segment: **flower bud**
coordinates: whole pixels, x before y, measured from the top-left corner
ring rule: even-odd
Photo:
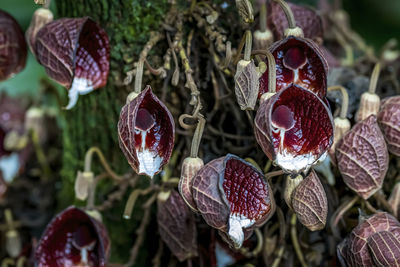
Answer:
[[[193,179],[197,173],[204,165],[204,164],[203,160],[197,157],[196,158],[188,157],[186,157],[182,164],[181,175],[179,182],[178,188],[181,195],[186,204],[194,211],[197,211],[196,205],[193,199],[192,191],[192,187]]]
[[[377,115],[379,110],[380,104],[380,100],[379,96],[374,93],[373,93],[366,92],[361,95],[361,98],[359,108],[356,114],[355,119],[357,122],[361,121],[365,119],[371,115]]]
[[[93,172],[81,172],[79,170],[76,178],[74,187],[75,191],[75,197],[80,200],[84,201],[88,197],[89,191],[90,188],[94,181],[94,176]]]
[[[385,98],[382,102],[381,109],[378,115],[378,121],[380,128],[381,128],[388,146],[388,151],[397,156],[400,156],[400,126],[399,128],[400,122],[400,96],[392,96],[394,97]]]
[[[299,174],[295,175],[287,175],[286,178],[284,193],[284,199],[286,203],[290,209],[293,209],[292,204],[292,194],[295,189],[303,180],[303,176]]]
[[[28,44],[29,47],[32,53],[35,55],[35,46],[36,36],[38,32],[43,26],[52,21],[54,17],[52,12],[49,9],[45,8],[38,8],[34,13],[30,24],[29,27],[26,32],[26,37]]]

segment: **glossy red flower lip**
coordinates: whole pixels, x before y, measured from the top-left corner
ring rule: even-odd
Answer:
[[[98,266],[102,267],[106,266],[107,261],[110,249],[110,242],[105,228],[103,224],[90,216],[82,210],[75,207],[71,206],[55,217],[48,225],[36,249],[35,258],[37,266],[41,267],[87,266]]]
[[[175,123],[172,116],[165,105],[153,94],[150,86],[147,86],[138,96],[122,108],[118,125],[119,141],[120,147],[132,168],[139,174],[145,174],[152,177],[160,171],[163,165],[167,163],[171,155],[174,144]]]
[[[260,226],[268,220],[275,211],[275,204],[272,192],[262,173],[249,163],[234,155],[228,154],[227,156],[213,160],[207,164],[198,172],[193,181],[192,188],[194,201],[198,210],[209,225],[223,232],[223,233],[236,248],[240,248],[246,236],[246,231],[256,226]]]
[[[290,36],[273,44],[270,50],[275,59],[276,65],[276,91],[278,92],[293,83],[311,91],[318,95],[322,99],[326,96],[327,80],[327,74],[328,66],[317,44],[316,44],[311,40],[304,38]],[[259,97],[263,94],[268,92],[268,72],[265,72],[260,79],[260,84]]]
[[[255,133],[256,139],[266,155],[284,170],[291,173],[297,173],[308,170],[316,161],[322,157],[333,143],[333,119],[330,111],[323,101],[314,93],[299,86],[292,84],[261,104],[255,119]]]
[[[109,69],[110,46],[107,34],[98,24],[88,17],[82,18],[64,18],[48,23],[38,31],[34,45],[36,56],[40,64],[44,66],[48,75],[60,84],[66,87],[69,91],[70,102],[66,109],[72,108],[76,103],[79,95],[87,94],[98,88],[102,87],[106,85]]]

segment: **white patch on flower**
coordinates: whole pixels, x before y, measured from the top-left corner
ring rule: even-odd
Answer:
[[[137,155],[139,162],[139,173],[144,173],[151,177],[152,178],[160,169],[161,164],[163,160],[162,157],[159,156],[157,152],[151,151],[146,148],[146,139],[147,131],[143,131],[136,128],[135,131],[136,134],[141,134],[141,146],[137,151]]]
[[[20,162],[18,154],[15,152],[11,154],[10,155],[1,157],[0,160],[0,171],[2,172],[4,180],[9,183],[17,174],[20,167]]]
[[[297,70],[293,70],[294,74],[294,76],[293,83],[297,84],[302,81],[299,81],[299,69],[295,69]]]
[[[229,228],[228,233],[230,237],[234,244],[235,248],[239,248],[242,246],[244,239],[244,235],[243,228],[247,228],[251,226],[255,223],[255,219],[249,219],[245,216],[236,214],[231,214],[229,218]]]
[[[302,154],[293,154],[287,151],[284,146],[285,130],[280,128],[276,128],[271,131],[280,134],[280,143],[276,155],[275,164],[281,167],[284,171],[293,173],[298,173],[302,171],[307,172],[315,162],[317,160],[312,153]]]
[[[235,259],[228,253],[226,251],[217,241],[215,248],[215,253],[216,257],[217,267],[226,267],[231,265],[235,263]]]
[[[84,95],[89,93],[93,91],[94,90],[92,81],[84,78],[80,78],[76,77],[73,80],[71,87],[68,92],[69,100],[69,101],[68,105],[64,108],[68,110],[73,108],[76,104],[80,95]]]

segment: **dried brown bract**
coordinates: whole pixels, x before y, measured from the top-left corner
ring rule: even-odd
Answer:
[[[383,99],[382,103],[381,108],[378,114],[378,121],[380,128],[381,128],[388,145],[388,151],[397,156],[400,156],[400,96],[388,97],[390,98]]]
[[[292,203],[293,209],[297,216],[300,222],[310,230],[313,231],[324,229],[326,222],[328,210],[328,203],[326,194],[324,189],[316,173],[313,170],[296,188],[292,194]]]
[[[158,200],[157,219],[159,232],[162,239],[167,245],[172,252],[180,261],[184,261],[190,258],[197,256],[197,230],[193,213],[189,209],[182,198],[176,190],[172,190],[170,195],[166,201]]]
[[[384,178],[388,169],[388,153],[385,141],[381,131],[378,126],[376,117],[372,115],[366,119],[358,123],[348,132],[343,137],[336,149],[336,155],[338,167],[347,186],[363,198],[367,199],[380,189],[381,189]]]

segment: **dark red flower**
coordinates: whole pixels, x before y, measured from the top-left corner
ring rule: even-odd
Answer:
[[[312,92],[296,85],[292,84],[262,103],[259,108],[255,120],[255,133],[256,139],[266,155],[285,171],[292,173],[298,173],[307,170],[321,158],[327,151],[333,142],[333,120],[330,111],[323,101]]]
[[[237,248],[241,246],[245,238],[246,229],[249,230],[266,222],[275,211],[275,204],[272,192],[262,173],[249,163],[234,155],[228,154],[227,156],[213,160],[203,167],[194,178],[192,187],[193,197],[199,212],[208,224],[224,233],[223,236],[228,237],[233,245]]]
[[[90,216],[81,209],[71,206],[55,217],[48,225],[40,240],[35,253],[36,266],[40,267],[89,266],[94,266],[105,267],[108,259],[110,248],[110,241],[106,230],[103,224]]]
[[[63,18],[49,23],[39,30],[36,36],[35,47],[36,56],[40,64],[44,66],[48,75],[57,82],[69,89],[70,102],[66,108],[69,109],[75,105],[79,95],[87,94],[96,89],[106,85],[109,69],[109,61],[110,51],[109,42],[107,34],[98,24],[88,17],[82,18]]]
[[[161,171],[162,166],[166,164],[170,159],[174,143],[175,124],[172,115],[164,104],[153,94],[150,86],[147,86],[138,96],[122,108],[118,125],[119,141],[120,147],[132,168],[139,174],[145,174],[151,177]]]
[[[0,10],[0,81],[5,80],[9,78],[15,74],[19,72],[25,67],[27,54],[27,48],[24,35],[20,26],[16,20],[9,14],[4,11]]]
[[[309,39],[290,36],[280,41],[276,42],[271,46],[270,50],[275,59],[276,65],[276,91],[278,92],[293,83],[311,91],[318,95],[322,100],[326,96],[327,84],[327,76],[328,66],[317,44]],[[260,77],[260,84],[259,97],[263,94],[268,92],[268,70]]]

